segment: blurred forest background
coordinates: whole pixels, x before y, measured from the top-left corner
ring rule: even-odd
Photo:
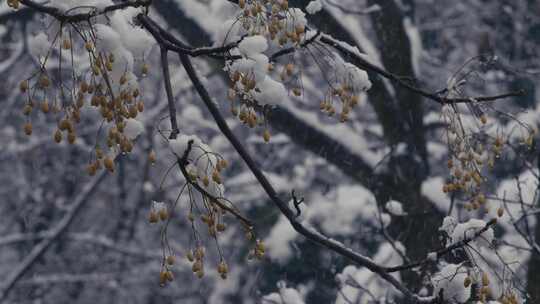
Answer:
[[[180,260],[175,267],[175,281],[163,288],[157,283],[161,259],[159,229],[147,222],[152,199],[174,201],[184,178],[175,171],[165,181],[163,193],[157,190],[165,171],[175,160],[154,127],[166,124],[167,106],[157,47],[146,57],[151,71],[141,84],[146,106],[141,118],[147,129],[138,140],[133,153],[119,158],[116,172],[92,181],[84,171],[100,121],[87,121],[76,145],[56,144],[52,139],[56,122],[43,116],[34,117],[34,135],[28,139],[22,132],[24,118],[18,84],[36,69],[36,62],[28,51],[28,38],[43,29],[42,15],[25,7],[14,12],[2,0],[0,10],[0,283],[18,269],[32,251],[59,230],[63,230],[30,266],[9,292],[6,303],[270,303],[264,297],[284,286],[296,289],[306,303],[348,303],[343,290],[355,289],[358,303],[370,303],[395,294],[386,283],[364,269],[353,269],[346,260],[301,238],[273,205],[220,132],[198,98],[176,56],[171,56],[171,71],[181,133],[196,134],[230,162],[223,174],[228,196],[254,223],[269,252],[263,261],[247,261],[243,231],[232,222],[219,242],[230,268],[229,278],[222,281],[214,270],[200,280],[191,274],[190,265],[183,258],[190,243],[190,228],[181,202],[169,227],[169,239]],[[238,135],[284,198],[290,197],[291,189],[305,198],[305,215],[320,230],[382,264],[396,265],[404,261],[402,253],[416,261],[443,244],[438,228],[448,212],[461,218],[490,216],[500,203],[496,197],[519,198],[516,181],[523,183],[521,195],[532,211],[537,209],[538,164],[539,150],[518,145],[497,161],[489,186],[494,209],[473,216],[441,190],[448,173],[448,156],[440,114],[440,106],[370,73],[373,87],[345,125],[318,111],[324,85],[324,74],[309,56],[298,57],[303,69],[304,96],[286,99],[269,117],[272,140],[267,144],[262,140],[261,130],[254,132],[231,119],[226,99],[227,83],[221,60],[194,58],[200,72],[207,76],[206,85]],[[469,72],[467,94],[476,96],[525,89],[526,96],[496,101],[496,110],[516,115],[520,120],[537,127],[539,109],[536,90],[540,84],[540,2],[533,0],[472,0],[450,1],[422,0],[325,0],[323,11],[307,17],[312,26],[358,48],[393,73],[434,92],[444,88],[452,74]],[[155,0],[150,13],[161,25],[193,46],[212,46],[214,34],[234,11],[232,4],[224,0]],[[496,231],[503,251],[521,263],[514,267],[519,285],[540,300],[540,254],[531,249],[534,239],[523,240],[509,224]],[[383,234],[380,213],[391,214],[384,206],[391,199],[401,202],[407,216],[395,215]],[[403,272],[400,279],[416,292],[428,285],[419,272]],[[345,286],[339,276],[345,271],[358,277],[354,286]],[[530,235],[540,239],[536,216],[529,216]],[[512,123],[502,115],[493,115],[494,122],[505,128]],[[153,148],[159,160],[151,166],[147,155]],[[289,5],[304,8],[309,1],[291,0]]]

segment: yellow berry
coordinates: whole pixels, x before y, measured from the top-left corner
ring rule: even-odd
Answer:
[[[271,137],[271,135],[269,131],[270,130],[265,130],[263,133],[263,138],[265,142],[269,142]]]
[[[113,173],[115,168],[113,160],[109,157],[107,155],[104,160],[104,165],[107,170],[112,173],[112,171]]]
[[[58,129],[57,129],[54,134],[54,139],[56,143],[60,143],[62,140],[62,134],[60,130]]]
[[[140,100],[137,104],[137,108],[138,112],[143,112],[144,110],[144,103],[141,101]]]
[[[221,158],[220,165],[222,168],[226,168],[228,165],[228,164],[227,160],[223,159],[222,160]]]
[[[212,180],[218,184],[221,184],[221,178],[218,171],[216,170],[214,170],[212,174]]]
[[[197,277],[201,279],[204,275],[204,271],[202,270],[200,270],[196,272]]]
[[[482,275],[482,285],[484,286],[488,286],[490,282],[489,283],[489,278],[486,272],[485,271]]]
[[[294,65],[292,63],[288,63],[290,64],[287,64],[285,68],[286,72],[287,75],[290,76],[293,74],[294,70]]]
[[[197,272],[201,270],[202,270],[202,261],[198,260],[194,262],[192,266],[192,271],[196,273]]]
[[[155,164],[156,160],[156,154],[153,150],[151,151],[150,152],[148,158],[148,159],[151,164]]]
[[[29,121],[28,123],[25,123],[24,127],[24,131],[26,135],[30,136],[32,133],[32,125]]]
[[[167,281],[167,272],[165,271],[161,271],[159,277],[159,282],[160,286],[164,286]]]
[[[45,99],[41,104],[41,108],[42,112],[46,114],[47,113],[51,110],[50,109],[48,101]]]
[[[50,83],[50,82],[49,78],[45,75],[42,75],[39,80],[39,84],[41,88],[45,89],[45,88],[49,87]]]
[[[143,75],[144,76],[148,74],[149,70],[149,68],[148,63],[147,65],[146,63],[142,65],[141,71]]]
[[[194,261],[194,257],[192,252],[190,249],[186,255],[186,256],[188,260],[188,261],[192,262]]]
[[[226,227],[226,225],[222,223],[218,223],[216,227],[217,231],[221,232],[225,231]]]
[[[152,223],[157,223],[159,218],[158,214],[154,211],[152,211],[154,210],[150,211],[149,216],[149,222]]]
[[[221,261],[218,266],[217,269],[218,273],[222,274],[225,273],[225,275],[228,271],[228,265],[223,261]]]
[[[29,86],[28,80],[25,80],[21,82],[19,87],[21,92],[24,93],[28,90]]]
[[[470,286],[472,282],[471,278],[468,276],[467,276],[464,281],[464,287],[466,288]]]
[[[172,281],[174,280],[174,276],[172,272],[170,271],[166,271],[165,273],[165,277],[167,281]]]
[[[92,51],[93,47],[93,44],[89,41],[88,40],[85,44],[85,48],[88,52]]]
[[[97,170],[95,165],[93,164],[89,164],[86,169],[86,170],[89,175],[90,176],[94,176],[96,172],[96,170]]]
[[[31,114],[32,110],[32,106],[30,104],[26,104],[23,108],[23,115],[27,116]]]
[[[167,220],[169,216],[168,212],[166,208],[161,208],[158,213],[159,213],[159,218],[163,221]]]
[[[69,50],[70,48],[71,50],[71,44],[70,40],[66,38],[66,39],[63,40],[62,45],[63,49]]]
[[[198,247],[195,251],[195,257],[197,260],[201,260],[204,257],[205,253],[204,247]]]
[[[76,139],[76,134],[73,132],[68,132],[68,143],[73,144],[75,143]]]
[[[486,124],[487,122],[487,118],[485,114],[483,114],[482,116],[481,114],[480,120],[482,124]]]

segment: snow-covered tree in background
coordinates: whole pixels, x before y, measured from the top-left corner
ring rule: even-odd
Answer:
[[[533,1],[490,3],[478,0],[439,4],[431,1],[225,0],[116,1],[108,0],[63,1],[9,0],[0,5],[0,35],[5,46],[0,53],[2,113],[2,191],[4,195],[0,269],[7,274],[0,284],[0,301],[154,302],[269,303],[533,303],[540,300],[539,282],[535,272],[540,269],[540,225],[535,225],[538,216],[537,121],[534,94],[540,9]]]

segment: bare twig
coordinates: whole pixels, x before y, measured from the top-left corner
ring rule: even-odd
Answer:
[[[441,96],[436,93],[431,93],[416,87],[406,82],[402,78],[387,71],[369,62],[354,52],[343,46],[339,42],[327,35],[322,35],[319,40],[321,42],[334,48],[350,59],[351,59],[351,63],[363,69],[371,71],[384,77],[413,92],[441,104],[471,103],[480,102],[489,102],[510,97],[523,96],[526,92],[522,90],[491,96],[483,96],[463,98],[450,98],[445,96]]]
[[[170,75],[168,57],[167,50],[161,47],[161,61],[165,87],[166,92],[167,96],[169,113],[169,118],[171,125],[172,130],[169,138],[172,139],[176,138],[176,137],[179,132],[179,130],[176,115],[176,108],[172,91],[172,88],[170,80]]]
[[[462,240],[453,244],[449,246],[438,250],[434,252],[436,255],[436,260],[442,256],[454,250],[467,246],[469,243],[478,238],[493,225],[498,221],[496,219],[492,219],[482,228],[474,233],[471,237],[462,239]],[[428,263],[432,261],[429,257],[421,261],[407,264],[393,267],[389,267],[385,269],[388,272],[396,272],[414,268]]]
[[[127,246],[122,246],[118,244],[113,240],[103,235],[96,235],[89,233],[67,233],[61,237],[71,240],[89,243],[101,246],[108,249],[130,256],[151,259],[162,257],[159,252],[150,252],[140,249]],[[54,234],[54,230],[49,230],[39,233],[23,233],[10,235],[0,238],[0,246],[4,246],[17,243],[31,241],[37,241],[50,238]]]
[[[21,4],[26,6],[37,11],[47,14],[55,18],[62,23],[78,22],[85,21],[98,16],[118,10],[124,9],[128,7],[147,7],[151,4],[152,0],[139,0],[127,1],[112,5],[106,7],[100,10],[96,8],[87,13],[78,13],[70,15],[61,11],[57,8],[37,3],[33,1],[29,0],[20,0]]]

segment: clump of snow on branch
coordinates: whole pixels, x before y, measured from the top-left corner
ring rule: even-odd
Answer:
[[[432,281],[434,288],[434,293],[437,297],[442,290],[443,299],[455,303],[465,303],[470,297],[471,293],[470,286],[465,288],[464,282],[468,275],[466,267],[454,264],[448,264],[441,269],[438,273],[433,276]]]
[[[80,0],[76,1],[68,0],[54,0],[50,1],[49,5],[58,9],[63,12],[69,11],[74,9],[83,10],[87,10],[95,8],[98,9],[102,9],[106,7],[114,4],[111,0]]]
[[[277,283],[278,291],[265,296],[262,299],[262,303],[283,304],[305,304],[303,297],[298,290],[286,286],[286,284],[284,281],[280,281]]]
[[[473,238],[477,232],[486,227],[486,222],[482,220],[478,219],[470,219],[469,221],[462,223],[457,224],[453,230],[450,238],[452,243],[455,243],[468,238]],[[490,247],[494,238],[494,234],[493,229],[489,228],[480,235],[480,236],[472,241],[476,245],[480,247]]]
[[[346,84],[351,87],[355,91],[366,91],[371,88],[372,84],[369,80],[367,73],[354,65],[350,63],[346,62],[338,55],[334,53],[334,57],[329,61],[335,60],[335,67],[336,81],[342,84]]]
[[[278,104],[282,102],[287,96],[286,90],[282,83],[275,80],[268,76],[264,78],[263,82],[258,85],[260,92],[255,92],[255,98],[260,101],[264,104]]]
[[[266,38],[260,35],[254,35],[256,36],[247,37],[242,40],[239,44],[238,47],[243,56],[249,57],[256,54],[262,53],[267,50],[268,47]]]
[[[46,34],[42,32],[30,37],[28,42],[28,46],[30,54],[36,58],[41,62],[42,57],[44,57],[47,53],[50,47],[50,43]]]
[[[173,152],[178,157],[183,157],[183,156],[188,149],[189,145],[189,142],[192,141],[192,146],[198,145],[202,143],[202,141],[195,135],[180,135],[175,139],[173,139],[169,140],[169,146]],[[189,150],[188,159],[191,154],[193,157],[193,146],[190,151]]]
[[[187,159],[190,163],[186,168],[189,174],[191,174],[201,188],[205,189],[209,194],[215,197],[222,197],[224,192],[224,187],[218,179],[209,177],[214,176],[215,168],[217,167],[220,160],[217,155],[207,144],[203,143],[201,139],[195,135],[183,135],[183,134],[174,139],[169,140],[169,146],[176,157],[183,158],[187,150]]]
[[[132,139],[134,139],[140,135],[144,130],[144,126],[140,121],[131,118],[126,121],[126,125],[124,130],[124,134],[127,138]]]
[[[515,249],[508,246],[501,246],[497,248],[494,244],[494,232],[491,227],[486,230],[477,236],[480,231],[486,227],[487,223],[479,219],[471,219],[465,222],[460,223],[457,219],[451,216],[447,216],[443,221],[440,230],[445,232],[447,236],[447,247],[458,242],[471,239],[463,249],[469,260],[474,262],[472,267],[459,266],[461,277],[461,272],[467,272],[473,281],[477,282],[485,287],[489,287],[490,296],[497,298],[507,296],[512,289],[508,287],[513,285],[511,276],[502,276],[498,275],[510,271],[518,271],[520,265],[516,263],[517,257],[526,257]],[[450,284],[450,289],[445,291],[445,299],[453,299],[449,296],[457,296],[458,303],[464,303],[463,299],[465,290],[464,289],[463,280],[458,280],[459,284],[451,280],[442,280],[444,284]],[[453,266],[448,265],[449,268],[441,270],[440,279],[444,275],[457,269],[455,265]],[[437,286],[435,280],[433,280],[434,286]]]
[[[311,1],[306,7],[306,11],[310,14],[315,14],[321,10],[322,10],[322,4],[320,0],[313,0],[315,1]]]
[[[385,206],[389,213],[396,216],[402,216],[406,215],[406,212],[404,212],[402,204],[400,202],[393,200],[391,200],[387,202]]]
[[[92,32],[96,39],[96,50],[115,58],[111,61],[112,65],[109,74],[111,85],[114,90],[118,92],[126,88],[133,89],[138,88],[138,80],[134,72],[135,59],[141,59],[149,52],[155,41],[147,31],[133,25],[133,19],[137,14],[141,13],[141,9],[130,7],[125,9],[119,10],[105,14],[105,17],[93,18]],[[47,54],[54,40],[58,33],[65,37],[69,37],[68,27],[61,29],[58,23],[54,23],[45,32],[41,32],[30,38],[29,43],[30,54],[39,59]],[[55,7],[64,12],[69,11],[72,13],[86,13],[95,9],[99,10],[114,4],[112,1],[104,0],[67,1],[62,0],[51,1],[49,5]],[[121,87],[120,80],[124,74],[128,76],[126,87]],[[84,61],[84,56],[79,57],[79,59]],[[82,62],[79,66],[86,66]],[[74,35],[73,40],[77,39]],[[80,73],[84,71],[77,71]]]

